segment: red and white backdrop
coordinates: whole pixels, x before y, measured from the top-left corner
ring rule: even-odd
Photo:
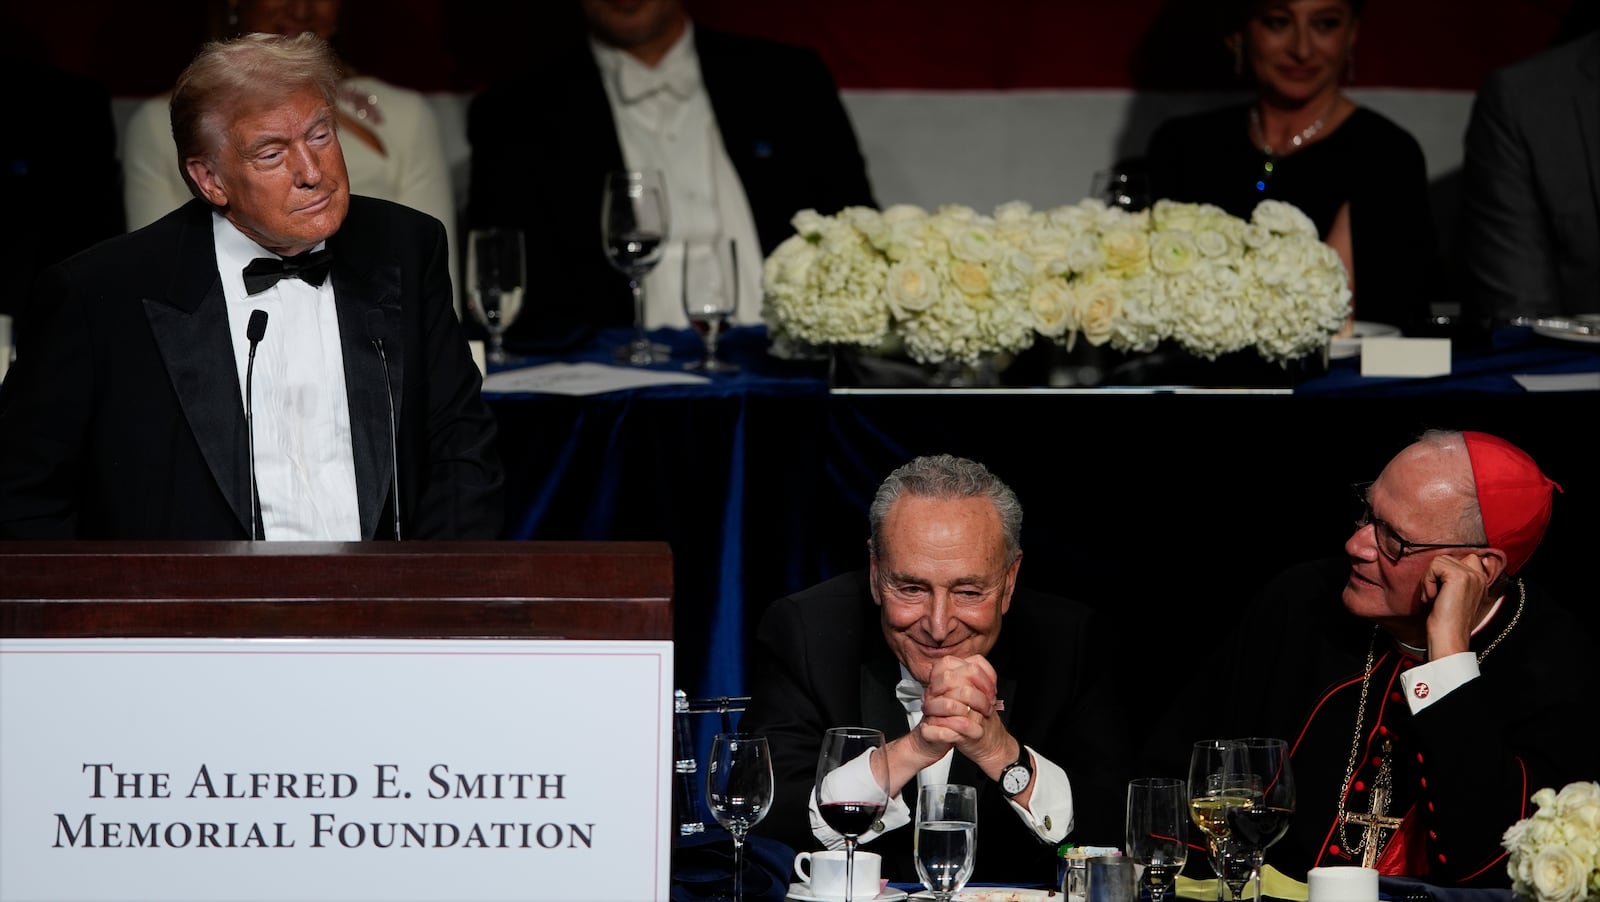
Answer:
[[[955,201],[982,207],[1017,198],[1042,206],[1076,200],[1087,192],[1092,171],[1140,151],[1152,127],[1167,115],[1220,102],[1237,89],[1227,56],[1202,22],[1206,10],[1222,0],[685,0],[695,17],[708,24],[805,44],[819,49],[835,74],[861,138],[879,200],[930,205]],[[1431,177],[1443,185],[1459,167],[1461,137],[1473,92],[1487,71],[1548,47],[1583,0],[1369,0],[1349,93],[1411,129],[1426,150]],[[342,43],[347,56],[363,70],[434,95],[462,185],[468,148],[459,130],[466,97],[490,79],[513,72],[549,44],[554,25],[576,5],[570,0],[346,0]],[[42,57],[62,68],[97,77],[111,90],[124,117],[133,99],[163,91],[206,33],[206,0],[133,3],[97,0],[50,4],[3,0],[6,52]]]

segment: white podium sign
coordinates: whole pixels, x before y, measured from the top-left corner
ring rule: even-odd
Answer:
[[[0,901],[25,902],[120,900],[383,900],[562,900],[667,900],[669,889],[673,646],[661,641],[158,639],[0,640]]]

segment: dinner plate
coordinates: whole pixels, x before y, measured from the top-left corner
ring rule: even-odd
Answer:
[[[839,902],[838,897],[820,897],[809,895],[806,885],[796,882],[790,884],[787,899],[797,902]],[[906,891],[889,887],[877,895],[864,900],[857,900],[857,902],[896,902],[907,899],[908,895]]]
[[[1535,333],[1543,336],[1568,341],[1584,343],[1600,343],[1600,334],[1583,334],[1561,329],[1553,326],[1535,325],[1532,328]],[[1578,314],[1563,318],[1573,320],[1600,328],[1600,314]]]
[[[1342,359],[1356,356],[1360,353],[1361,339],[1368,337],[1398,336],[1402,331],[1397,327],[1389,324],[1357,320],[1354,324],[1354,336],[1343,338],[1333,338],[1330,343],[1329,352],[1329,359]]]

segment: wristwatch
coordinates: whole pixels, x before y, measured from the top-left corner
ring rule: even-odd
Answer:
[[[1033,769],[1031,765],[1031,756],[1026,747],[1021,747],[1019,759],[1004,768],[998,780],[1001,789],[1006,798],[1012,799],[1026,791],[1031,784],[1033,777]]]

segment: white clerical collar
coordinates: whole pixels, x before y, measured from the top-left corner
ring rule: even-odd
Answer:
[[[591,36],[590,45],[602,73],[620,101],[626,104],[636,103],[665,90],[680,100],[690,99],[701,87],[701,78],[693,38],[693,23],[689,22],[680,36],[655,67],[647,66],[625,50],[607,44]]]

